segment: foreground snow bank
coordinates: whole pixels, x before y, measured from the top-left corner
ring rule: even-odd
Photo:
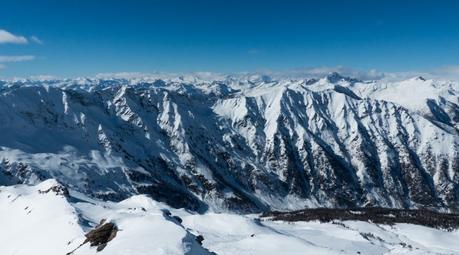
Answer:
[[[379,225],[366,222],[351,221],[327,223],[313,222],[298,222],[290,223],[279,221],[257,221],[256,219],[244,216],[219,214],[210,214],[206,215],[191,215],[184,218],[184,224],[188,227],[196,230],[205,237],[204,246],[219,254],[362,254],[459,254],[459,231],[450,232],[409,224],[397,224],[393,226]]]
[[[47,190],[58,183],[53,180],[48,180],[36,186],[27,186],[23,185],[4,187],[0,187],[0,254],[8,255],[16,254],[21,255],[36,254],[38,250],[46,254],[65,254],[69,249],[67,243],[80,236],[84,236],[84,231],[78,223],[78,216],[75,209],[64,197],[53,192],[38,192]]]
[[[18,185],[0,188],[0,223],[2,227],[0,231],[0,255],[27,255],[34,254],[38,251],[42,254],[51,254],[63,255],[70,252],[75,255],[92,254],[110,255],[161,254],[210,254],[197,243],[195,236],[190,233],[175,219],[166,215],[163,210],[168,211],[167,207],[144,196],[135,196],[119,203],[108,203],[91,200],[80,194],[72,194],[72,197],[66,197],[50,188],[60,185],[55,181],[49,180],[35,186]],[[88,243],[83,244],[86,238],[84,234],[98,224],[102,219],[115,224],[119,230],[115,238],[109,242],[105,248],[99,252]]]
[[[11,254],[24,255],[35,254],[38,250],[42,254],[66,254],[72,251],[74,255],[89,254],[113,255],[120,254],[140,255],[147,254],[210,254],[214,252],[218,254],[399,254],[459,254],[459,231],[450,232],[409,224],[397,224],[393,226],[379,225],[366,222],[349,221],[328,223],[310,222],[302,222],[288,223],[280,221],[259,220],[256,215],[242,215],[209,213],[202,215],[182,210],[173,209],[162,203],[156,202],[146,196],[135,196],[118,203],[96,201],[74,192],[66,193],[59,189],[60,185],[55,180],[49,180],[34,186],[19,185],[0,188],[0,250],[0,254]],[[102,219],[117,226],[118,232],[102,251],[98,252],[85,241],[85,234],[96,226]]]

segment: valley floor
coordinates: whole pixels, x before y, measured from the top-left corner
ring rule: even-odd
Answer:
[[[77,255],[88,254],[112,255],[175,254],[354,254],[459,254],[459,231],[448,231],[410,224],[381,225],[360,221],[334,221],[325,224],[318,221],[300,222],[273,221],[267,218],[261,218],[257,215],[240,215],[224,213],[197,214],[182,210],[173,209],[164,204],[156,202],[143,195],[135,196],[118,203],[96,201],[74,192],[69,193],[53,179],[34,186],[19,185],[0,188],[0,254],[7,255],[54,254],[58,255],[71,254]],[[86,241],[85,234],[95,227],[102,219],[115,224],[118,230],[115,237],[99,252]]]

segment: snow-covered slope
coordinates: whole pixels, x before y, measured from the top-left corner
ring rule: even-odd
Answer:
[[[82,195],[76,194],[74,198],[64,194],[57,189],[65,188],[53,180],[48,180],[35,186],[17,185],[19,186],[0,187],[0,221],[2,225],[2,231],[0,231],[0,254],[31,255],[39,251],[40,254],[54,254],[58,255],[69,254],[79,255],[84,254],[130,254],[134,255],[147,254],[211,254],[196,241],[196,237],[174,219],[166,216],[163,210],[167,210],[167,206],[155,202],[149,198],[141,195],[132,197],[119,203],[102,202],[89,199]],[[115,223],[118,228],[118,233],[101,252],[97,252],[96,247],[91,247],[90,243],[85,243],[85,233],[102,221]],[[67,199],[74,202],[69,203]]]
[[[21,183],[33,184],[49,178],[54,178],[71,190],[99,199],[119,201],[136,194],[147,194],[174,207],[184,207],[197,211],[235,211],[254,212],[275,209],[287,210],[321,206],[340,207],[380,206],[406,208],[425,207],[457,211],[459,199],[458,181],[459,161],[459,87],[457,83],[428,80],[417,78],[401,82],[361,81],[332,74],[324,78],[303,80],[275,79],[265,76],[221,77],[215,81],[188,77],[161,79],[87,79],[40,81],[24,80],[0,82],[0,183],[6,185]]]
[[[0,254],[10,255],[51,254],[61,255],[65,254],[82,255],[98,254],[103,255],[129,254],[134,255],[159,254],[186,254],[190,255],[221,254],[381,254],[459,254],[458,231],[451,232],[408,224],[397,224],[392,226],[380,225],[364,222],[349,221],[328,223],[310,222],[302,222],[288,223],[280,221],[260,220],[254,215],[247,216],[223,213],[196,214],[182,209],[173,209],[162,203],[158,203],[143,195],[137,195],[118,203],[98,201],[74,192],[67,193],[64,187],[52,179],[34,186],[19,185],[0,188],[0,221],[2,228],[0,232]],[[115,236],[98,252],[96,246],[92,247],[89,242],[85,243],[85,234],[102,221],[116,225],[118,230]]]

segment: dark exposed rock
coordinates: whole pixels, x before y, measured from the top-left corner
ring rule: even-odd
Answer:
[[[101,251],[102,250],[106,247],[107,243],[111,241],[112,239],[116,237],[118,230],[117,226],[113,223],[109,222],[105,224],[105,220],[102,220],[100,224],[94,229],[89,232],[85,235],[86,237],[85,243],[89,242],[91,246],[97,246],[97,251]]]
[[[172,218],[176,220],[178,223],[182,223],[184,221],[178,216],[174,216],[176,215],[172,216]]]
[[[201,246],[203,241],[204,241],[204,237],[202,235],[198,235],[197,237],[196,235],[196,240]]]
[[[40,195],[41,194],[50,193],[48,192],[53,192],[57,195],[61,195],[67,197],[69,196],[69,192],[67,188],[65,186],[61,185],[55,185],[46,190],[39,190]]]
[[[164,202],[175,208],[185,208],[190,209],[196,211],[203,211],[207,210],[207,206],[204,204],[192,194],[188,191],[184,189],[179,189],[175,186],[164,183],[156,183],[152,185],[143,185],[138,187],[137,190],[141,193],[150,195],[153,199],[162,202]]]
[[[98,225],[84,236],[86,237],[85,241],[72,251],[67,253],[66,255],[70,255],[74,253],[78,249],[85,244],[89,242],[90,247],[97,246],[96,250],[98,252],[103,250],[109,242],[115,238],[118,231],[117,227],[114,223],[108,222],[103,218]]]
[[[345,94],[350,97],[357,100],[361,100],[362,99],[353,92],[353,91],[348,88],[339,85],[335,85],[334,88],[335,91],[339,93]]]

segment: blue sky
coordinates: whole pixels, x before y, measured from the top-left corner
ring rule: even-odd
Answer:
[[[301,1],[285,0],[243,1],[195,0],[141,1],[53,0],[2,0],[0,11],[0,77],[43,75],[70,76],[87,76],[109,72],[188,72],[199,71],[232,72],[270,70],[285,70],[310,67],[343,66],[363,70],[375,69],[386,72],[423,71],[459,65],[459,1],[401,1],[368,1]]]

